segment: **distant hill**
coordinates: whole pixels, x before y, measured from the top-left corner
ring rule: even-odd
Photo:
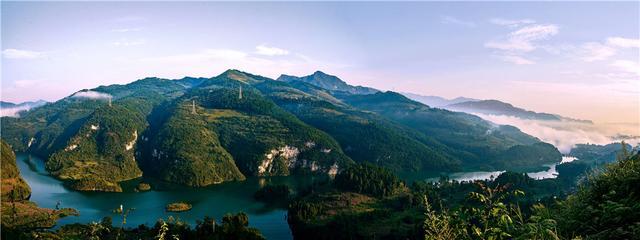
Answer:
[[[380,91],[372,88],[360,86],[352,86],[348,84],[336,76],[330,75],[320,71],[317,71],[310,75],[302,77],[298,77],[286,75],[282,75],[276,80],[286,82],[299,81],[309,83],[316,86],[332,91],[338,91],[347,92],[353,94],[370,94],[375,93]]]
[[[497,100],[482,100],[463,97],[459,97],[452,99],[448,99],[437,96],[427,96],[410,93],[403,93],[403,95],[411,99],[425,104],[432,107],[440,108],[459,112],[463,112],[472,114],[476,113],[492,115],[499,115],[516,117],[518,118],[532,120],[559,121],[566,121],[592,124],[592,121],[588,120],[575,119],[566,117],[560,115],[540,112],[536,112],[517,107],[511,104]]]
[[[2,101],[0,101],[0,116],[4,117],[5,116],[17,117],[20,112],[25,111],[42,106],[48,103],[48,102],[43,100],[39,100],[37,101],[31,101],[20,103],[14,103]]]
[[[480,100],[471,98],[463,97],[459,97],[452,99],[448,99],[438,96],[427,96],[411,93],[401,93],[405,96],[413,100],[420,102],[429,106],[432,107],[442,108],[444,106],[455,104],[463,102],[474,101],[478,101]]]
[[[477,101],[468,101],[444,106],[444,108],[454,111],[458,111],[470,113],[477,113],[495,115],[511,116],[523,119],[553,121],[568,121],[586,123],[592,124],[592,122],[588,120],[582,120],[569,118],[554,114],[530,111],[525,109],[516,107],[511,104],[496,100],[479,100]]]
[[[496,115],[503,115],[512,116],[524,119],[547,120],[552,120],[557,121],[561,120],[561,117],[557,115],[545,113],[539,113],[531,111],[526,110],[521,108],[515,107],[511,104],[503,102],[496,100],[480,100],[478,101],[468,101],[444,106],[445,108],[456,111],[469,112]]]
[[[569,154],[585,162],[597,164],[610,163],[615,162],[618,156],[622,151],[623,146],[621,142],[617,142],[604,145],[590,144],[578,144],[573,148]],[[625,143],[624,147],[628,151],[632,151],[633,147],[629,144]]]

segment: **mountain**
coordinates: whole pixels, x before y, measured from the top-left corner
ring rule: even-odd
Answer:
[[[624,145],[620,142],[603,145],[591,144],[578,144],[570,151],[569,155],[573,156],[581,160],[581,162],[585,162],[595,164],[611,163],[616,161],[618,157],[622,152],[623,146],[628,153],[634,148],[630,145],[625,143]]]
[[[459,97],[452,99],[448,99],[437,96],[427,96],[410,93],[402,93],[404,96],[432,107],[436,107],[453,111],[469,113],[472,114],[476,113],[494,115],[500,115],[516,117],[518,118],[532,120],[555,121],[565,121],[589,124],[593,124],[593,121],[587,120],[575,119],[561,116],[556,114],[544,113],[540,113],[516,107],[511,104],[497,100],[482,100],[463,97]]]
[[[441,107],[453,104],[470,101],[478,101],[478,99],[469,98],[463,97],[459,97],[452,99],[447,99],[442,97],[436,96],[427,96],[411,93],[402,93],[402,95],[406,96],[406,97],[418,102],[420,102],[431,107]]]
[[[123,85],[119,84],[81,90],[63,99],[26,112],[20,118],[0,117],[2,138],[15,149],[44,157],[48,171],[74,189],[90,191],[122,191],[119,183],[142,175],[188,186],[205,186],[226,181],[238,181],[250,176],[280,176],[294,174],[325,174],[334,175],[355,162],[368,162],[397,171],[421,171],[440,172],[485,169],[507,169],[561,161],[555,148],[512,127],[495,125],[472,115],[432,108],[392,92],[381,93],[369,88],[351,86],[333,76],[318,72],[306,77],[281,77],[280,81],[236,70],[229,70],[212,78],[186,78],[174,80],[155,78],[145,78]]]
[[[409,99],[399,93],[391,92],[380,92],[375,94],[365,95],[345,95],[340,98],[352,106],[379,114],[411,129],[416,133],[426,137],[423,141],[435,141],[441,144],[442,148],[452,156],[461,160],[466,168],[487,169],[510,169],[529,166],[536,162],[556,162],[561,159],[561,155],[552,145],[540,142],[537,138],[530,136],[511,126],[497,126],[471,114],[452,112],[444,109],[432,108],[418,102]]]
[[[374,93],[379,91],[372,88],[360,86],[352,86],[348,84],[339,78],[335,76],[324,73],[320,71],[317,71],[310,75],[302,77],[298,77],[286,75],[282,75],[276,80],[286,82],[299,81],[309,83],[316,86],[332,91],[340,91],[347,92],[351,94],[369,94]]]
[[[485,114],[496,115],[503,115],[516,117],[524,119],[541,120],[559,121],[563,118],[557,115],[545,113],[539,113],[515,107],[508,103],[503,102],[496,100],[480,100],[478,101],[468,101],[444,106],[444,108],[455,111],[479,113]]]
[[[540,113],[531,111],[516,107],[511,104],[496,100],[480,100],[476,101],[469,101],[452,104],[444,106],[444,108],[454,111],[458,111],[470,113],[477,113],[493,115],[499,115],[510,116],[519,118],[532,120],[555,121],[568,121],[592,124],[592,122],[588,120],[581,120],[569,118],[554,114],[544,113]]]
[[[15,103],[0,101],[0,116],[4,117],[5,116],[16,117],[20,114],[18,113],[42,106],[48,103],[48,102],[43,100],[39,100],[37,101],[31,101],[15,104]]]

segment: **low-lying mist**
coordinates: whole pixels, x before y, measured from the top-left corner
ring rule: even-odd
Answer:
[[[19,115],[18,113],[20,112],[29,110],[31,107],[32,106],[16,106],[18,107],[2,108],[0,110],[0,117],[18,117]]]
[[[91,91],[90,90],[86,91],[81,91],[77,92],[70,97],[76,98],[80,98],[99,99],[108,99],[113,97],[109,94],[95,91]]]
[[[588,143],[602,145],[623,140],[635,147],[640,141],[640,128],[637,124],[625,123],[596,123],[592,124],[568,121],[554,121],[532,120],[525,119],[509,116],[480,114],[476,113],[475,115],[492,122],[503,125],[511,125],[517,127],[522,131],[528,134],[536,137],[543,141],[554,145],[563,153],[569,153],[572,148],[577,144],[583,144]]]

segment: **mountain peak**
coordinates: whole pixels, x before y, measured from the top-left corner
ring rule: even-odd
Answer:
[[[307,76],[301,77],[292,76],[288,75],[281,75],[277,80],[286,82],[299,81],[304,82],[332,91],[336,91],[347,92],[353,94],[370,94],[378,92],[378,90],[370,88],[358,86],[353,86],[348,84],[344,81],[337,77],[318,70],[312,74]]]
[[[319,70],[316,71],[312,74],[315,76],[330,76],[335,77],[335,76],[327,74]]]

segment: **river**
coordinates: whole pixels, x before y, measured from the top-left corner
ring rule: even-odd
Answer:
[[[136,180],[123,184],[124,192],[120,193],[90,192],[82,192],[74,191],[63,186],[62,182],[49,175],[44,169],[44,162],[39,158],[32,155],[17,153],[17,163],[24,178],[31,187],[32,191],[31,200],[41,207],[54,208],[59,201],[60,207],[77,209],[81,215],[77,217],[65,217],[58,221],[58,225],[73,223],[84,223],[101,220],[104,216],[111,216],[115,225],[121,222],[118,215],[112,213],[112,209],[118,208],[121,203],[126,208],[134,208],[127,218],[126,227],[135,227],[141,224],[153,226],[157,219],[173,216],[189,223],[194,227],[196,220],[201,219],[206,215],[214,217],[219,221],[225,213],[246,212],[249,216],[250,226],[257,228],[269,239],[293,239],[286,218],[286,210],[281,208],[272,208],[254,200],[253,195],[265,182],[289,184],[298,186],[313,181],[312,177],[278,177],[264,178],[250,177],[246,181],[225,183],[203,188],[194,188],[168,185],[164,184],[161,190],[155,189],[145,192],[133,192]],[[186,201],[194,205],[191,211],[178,213],[169,213],[164,211],[166,204],[176,201]]]
[[[456,172],[443,174],[425,173],[406,173],[400,174],[405,181],[410,182],[418,180],[423,180],[435,182],[440,180],[440,176],[447,176],[450,180],[463,181],[487,180],[498,176],[505,171],[483,171],[461,172]],[[556,166],[562,163],[571,162],[577,159],[575,157],[567,156],[563,156],[561,162],[557,163],[541,165],[546,168],[546,170],[534,172],[527,172],[528,176],[535,179],[541,179],[556,178],[558,173],[556,169]]]
[[[58,221],[58,225],[73,223],[86,223],[94,221],[99,221],[106,216],[112,216],[114,224],[121,222],[119,216],[111,212],[121,204],[126,208],[135,208],[128,216],[126,227],[135,227],[141,224],[153,226],[158,218],[166,219],[170,216],[188,222],[194,228],[196,220],[208,215],[214,217],[219,221],[224,214],[229,213],[246,212],[249,216],[250,226],[257,228],[269,239],[292,239],[291,233],[286,218],[286,209],[269,207],[264,204],[253,199],[253,193],[267,182],[275,184],[287,184],[295,189],[315,181],[314,177],[305,176],[275,177],[263,178],[251,177],[244,181],[225,183],[202,188],[194,188],[167,184],[149,179],[144,180],[151,183],[154,189],[144,192],[133,192],[134,187],[141,180],[135,180],[123,183],[124,192],[120,193],[92,192],[79,192],[64,187],[61,181],[54,178],[45,171],[43,160],[33,155],[17,153],[17,163],[22,175],[31,187],[32,191],[31,200],[37,203],[40,207],[55,208],[59,201],[61,207],[77,209],[81,215],[63,218]],[[496,177],[504,171],[494,171],[492,172],[464,172],[450,173],[446,176],[453,180],[466,181],[485,179]],[[192,210],[180,213],[169,213],[164,211],[166,204],[177,201],[185,201],[193,205]],[[553,178],[557,177],[556,164],[549,164],[546,171],[528,173],[531,177],[536,179]],[[420,180],[437,181],[438,177],[423,175],[416,175]],[[569,162],[576,159],[569,157],[563,157],[562,162]]]

